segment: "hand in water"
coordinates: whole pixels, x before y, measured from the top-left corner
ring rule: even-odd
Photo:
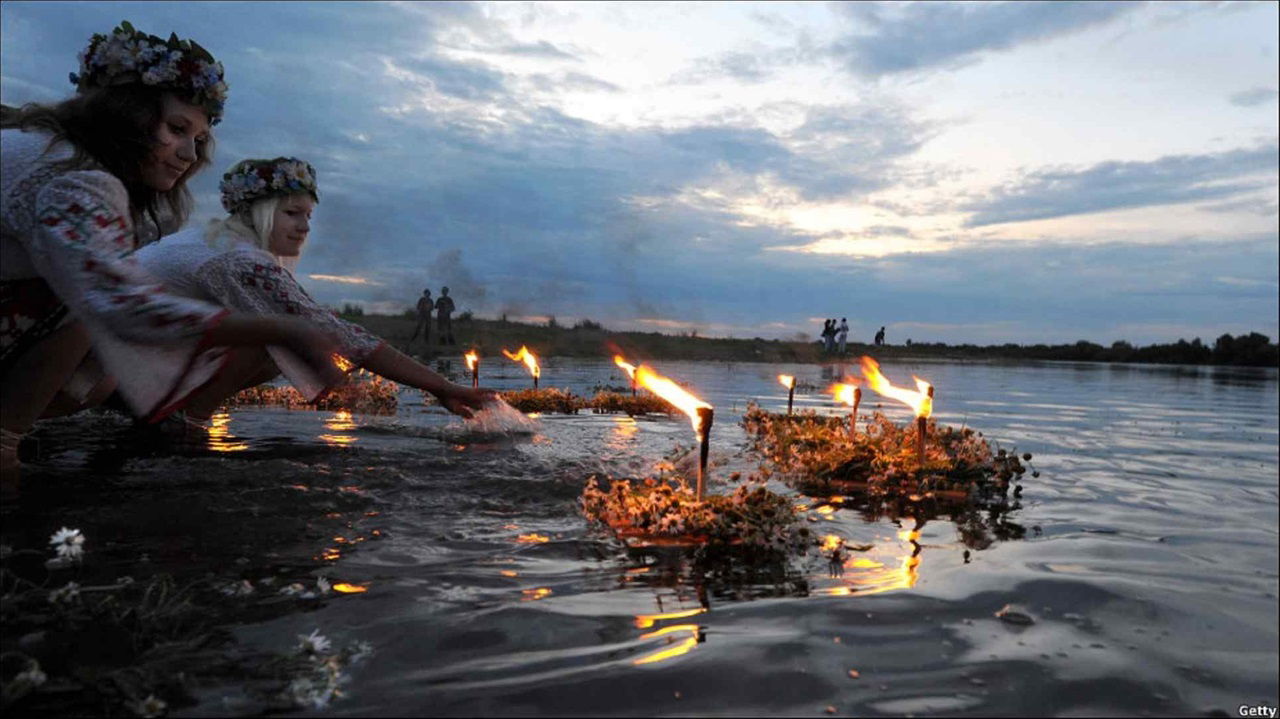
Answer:
[[[480,388],[474,389],[456,386],[451,392],[439,395],[438,398],[442,405],[452,413],[469,419],[477,412],[486,409],[485,405],[498,401],[499,397],[497,391]]]

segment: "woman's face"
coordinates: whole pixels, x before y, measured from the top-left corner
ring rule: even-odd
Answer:
[[[272,230],[269,240],[270,252],[278,256],[293,257],[300,255],[302,247],[306,240],[310,229],[310,219],[316,203],[309,194],[294,194],[283,198],[277,206],[274,216]]]
[[[166,192],[172,189],[185,175],[198,159],[198,148],[209,140],[210,127],[206,113],[200,106],[187,103],[170,94],[165,94],[162,99],[161,118],[155,135],[156,143],[141,169],[142,178],[147,185],[158,192]]]

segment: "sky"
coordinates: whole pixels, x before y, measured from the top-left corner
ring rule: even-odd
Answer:
[[[394,313],[412,306],[423,288],[448,285],[462,312],[567,324],[589,317],[611,329],[777,339],[817,339],[824,318],[848,318],[851,340],[867,342],[884,325],[889,343],[1163,342],[1252,332],[1280,337],[1277,3],[336,3],[1,2],[0,102],[56,102],[74,91],[67,79],[89,37],[127,19],[146,33],[194,38],[224,64],[230,92],[213,167],[193,180],[197,224],[221,215],[216,183],[224,170],[244,157],[298,156],[317,167],[321,199],[297,277],[320,302]]]

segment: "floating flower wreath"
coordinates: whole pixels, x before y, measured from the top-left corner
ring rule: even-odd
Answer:
[[[168,40],[136,30],[128,21],[123,21],[110,35],[94,34],[85,50],[79,55],[80,73],[70,73],[69,79],[81,91],[94,87],[105,87],[138,83],[181,91],[208,111],[211,125],[215,125],[220,121],[229,89],[223,78],[223,66],[213,58],[209,52],[192,40],[181,40],[173,33]]]
[[[233,214],[260,199],[273,196],[306,192],[318,201],[318,192],[314,168],[307,162],[292,157],[280,157],[272,159],[247,159],[236,164],[224,175],[220,183],[221,201],[224,208]]]

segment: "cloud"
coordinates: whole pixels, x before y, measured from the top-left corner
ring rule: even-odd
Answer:
[[[969,202],[961,208],[974,214],[965,223],[970,227],[1091,213],[1108,210],[1210,200],[1276,186],[1277,145],[1272,142],[1261,146],[1209,154],[1168,156],[1147,162],[1108,161],[1080,170],[1042,170],[1029,173],[1020,180],[995,190],[986,197]]]
[[[558,46],[546,40],[541,40],[536,42],[518,43],[513,43],[497,48],[498,53],[510,55],[547,59],[579,61],[579,58],[574,54],[562,49]]]
[[[1009,49],[1019,45],[1075,32],[1112,21],[1142,4],[1125,2],[1097,2],[909,3],[837,3],[836,8],[864,32],[834,41],[827,51],[852,73],[866,78],[952,67],[975,61],[984,53]]]
[[[426,83],[440,93],[466,99],[490,99],[502,93],[505,88],[505,74],[479,62],[468,62],[452,60],[438,55],[426,55],[398,61],[396,66],[412,74],[405,80]]]
[[[1260,86],[1237,92],[1229,96],[1229,100],[1231,104],[1243,107],[1253,107],[1275,102],[1279,94],[1277,89]]]
[[[619,126],[579,119],[555,104],[557,92],[598,93],[605,104],[631,100],[594,73],[611,78],[573,36],[548,36],[556,48],[592,58],[592,65],[573,65],[522,34],[519,41],[479,5],[209,4],[195,14],[185,4],[139,3],[132,20],[144,30],[195,37],[225,63],[232,88],[214,167],[193,182],[200,218],[220,214],[215,186],[221,169],[246,156],[297,155],[319,169],[322,199],[300,274],[365,278],[367,285],[305,279],[319,301],[393,308],[410,306],[425,286],[450,285],[461,312],[591,318],[616,328],[641,327],[640,318],[744,336],[784,337],[806,328],[806,316],[848,316],[856,328],[909,321],[939,326],[929,339],[963,341],[980,331],[994,340],[1096,338],[1117,318],[1150,327],[1234,321],[1275,334],[1275,235],[1201,248],[1202,243],[1169,244],[1134,250],[1119,246],[952,242],[928,215],[950,216],[956,207],[901,193],[951,179],[929,170],[926,143],[947,128],[925,119],[929,110],[862,87],[858,94],[762,104],[729,100],[675,128],[656,123]],[[1086,211],[1112,203],[1147,203],[1186,196],[1238,218],[1250,209],[1229,204],[1274,196],[1275,143],[1269,151],[1240,151],[1032,172],[967,203],[977,219]],[[40,99],[33,87],[71,91],[65,79],[85,38],[120,21],[116,3],[57,5],[10,3],[3,10],[4,91],[7,102]],[[777,246],[840,249],[834,243],[858,233],[866,248],[937,241],[936,252],[863,256],[769,251]],[[861,202],[870,211],[854,223],[822,213]],[[503,63],[500,53],[523,43],[518,63]],[[1262,189],[1234,195],[1208,189],[1236,185]],[[888,22],[917,10],[875,9]],[[769,55],[756,70],[743,59],[744,79],[780,58]],[[786,121],[763,123],[756,108]]]

